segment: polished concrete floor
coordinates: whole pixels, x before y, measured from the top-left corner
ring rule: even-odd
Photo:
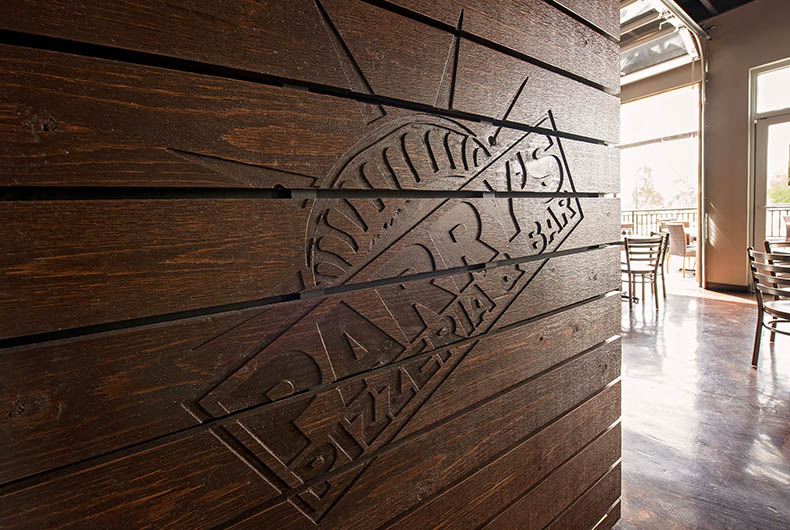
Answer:
[[[650,296],[629,314],[628,303],[623,303],[623,513],[615,530],[650,529],[790,529],[790,337],[779,336],[772,349],[765,332],[758,370],[750,366],[757,306],[751,297],[709,292],[697,289],[695,281],[672,274],[668,278],[669,299],[655,312]]]

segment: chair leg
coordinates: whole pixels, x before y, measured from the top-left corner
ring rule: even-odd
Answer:
[[[760,346],[763,324],[763,313],[762,308],[758,308],[758,317],[757,324],[754,347],[752,359],[751,363],[753,367],[757,367]]]
[[[633,310],[633,298],[634,292],[633,279],[633,275],[629,274],[628,275],[628,292],[629,306],[629,310]]]
[[[662,272],[661,276],[662,282],[662,284],[663,296],[666,301],[667,296],[665,280],[665,274],[666,273]]]
[[[776,322],[775,322],[771,324],[771,330],[769,338],[769,342],[774,343],[775,341],[775,337],[776,333],[775,332],[777,324]]]
[[[645,301],[645,279],[644,275],[640,275],[641,284],[642,298],[642,302],[644,305]]]
[[[683,258],[682,269],[682,274],[683,278],[685,278],[686,266],[686,257],[684,254]]]
[[[652,281],[653,291],[653,296],[655,303],[655,307],[657,311],[659,308],[659,302],[657,276],[653,275]]]

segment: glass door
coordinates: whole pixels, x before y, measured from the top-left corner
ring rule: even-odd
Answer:
[[[755,247],[762,250],[764,241],[790,240],[788,229],[790,225],[790,112],[755,120],[755,212],[753,241]]]

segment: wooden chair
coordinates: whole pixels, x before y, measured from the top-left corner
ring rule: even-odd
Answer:
[[[660,237],[663,239],[659,259],[658,271],[661,276],[661,281],[663,294],[663,298],[667,299],[665,278],[666,270],[666,258],[669,248],[669,232],[651,232],[651,236],[656,237]]]
[[[683,258],[683,277],[685,277],[686,265],[687,258],[692,257],[696,258],[696,245],[688,245],[686,241],[686,237],[683,223],[679,222],[666,222],[665,226],[669,234],[669,256],[678,256]]]
[[[628,285],[629,309],[633,308],[634,295],[636,280],[640,280],[642,284],[642,300],[645,300],[645,282],[650,281],[656,308],[658,310],[658,292],[657,281],[665,239],[662,235],[657,237],[624,237],[625,251],[625,263],[621,264],[621,272],[627,275]]]
[[[776,328],[780,324],[790,324],[790,255],[777,253],[760,253],[750,247],[748,251],[749,255],[750,267],[758,305],[758,317],[752,361],[752,366],[757,367],[762,331],[763,327],[771,332],[769,341],[774,342],[776,333],[790,336],[790,331]],[[764,314],[768,314],[772,318],[768,322],[764,322]],[[766,297],[774,297],[767,301]]]
[[[632,223],[621,223],[621,235],[629,235],[633,233],[634,224]]]

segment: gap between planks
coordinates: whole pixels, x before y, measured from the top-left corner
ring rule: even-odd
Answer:
[[[74,338],[83,336],[170,322],[178,320],[208,316],[245,309],[260,308],[279,303],[348,292],[417,280],[443,277],[461,273],[544,260],[608,248],[620,244],[613,242],[564,250],[548,253],[477,264],[365,282],[342,285],[324,289],[316,289],[273,296],[247,301],[131,319],[8,338],[0,340],[0,350],[34,344]]]
[[[452,118],[460,119],[589,143],[603,145],[614,145],[602,139],[500,119],[471,112],[443,109],[431,105],[385,96],[373,95],[332,86],[286,78],[243,69],[223,66],[193,60],[177,58],[153,53],[130,50],[104,45],[79,42],[57,37],[44,36],[9,30],[0,30],[0,44],[121,62],[170,70],[298,90],[324,95],[343,98],[376,105],[383,105]],[[528,62],[608,93],[603,87],[565,71],[530,58]],[[480,41],[479,37],[454,29],[469,40]],[[511,50],[509,55],[527,61],[527,56]],[[489,47],[501,52],[509,49],[491,42]]]

